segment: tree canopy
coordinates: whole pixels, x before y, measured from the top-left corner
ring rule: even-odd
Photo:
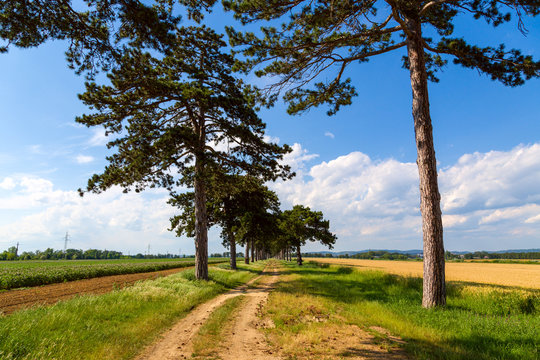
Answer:
[[[278,80],[271,87],[276,90],[286,90],[284,98],[289,102],[289,113],[297,113],[322,104],[330,105],[329,114],[335,114],[341,106],[350,104],[357,93],[349,78],[344,77],[348,66],[365,62],[378,55],[400,49],[404,52],[403,67],[408,69],[410,65],[406,48],[413,31],[410,19],[421,24],[422,28],[421,41],[425,56],[426,71],[430,80],[437,81],[436,72],[446,65],[450,59],[456,64],[477,70],[506,85],[513,86],[521,85],[526,80],[540,75],[540,62],[516,49],[507,50],[505,44],[483,47],[472,44],[463,38],[453,36],[455,19],[459,14],[467,13],[496,27],[511,20],[514,13],[521,31],[526,32],[523,16],[537,16],[540,12],[540,3],[535,0],[516,1],[482,0],[445,0],[421,1],[399,0],[377,1],[280,1],[226,0],[224,5],[235,12],[235,17],[245,24],[271,20],[281,21],[281,26],[261,26],[261,37],[252,32],[241,32],[232,27],[226,28],[232,44],[238,46],[248,58],[245,62],[237,64],[240,69],[247,71],[257,67],[257,75],[278,76]],[[323,75],[330,80],[316,82]]]

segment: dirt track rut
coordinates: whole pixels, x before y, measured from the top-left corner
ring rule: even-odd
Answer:
[[[274,359],[264,345],[265,341],[262,334],[256,329],[255,322],[257,318],[257,310],[261,304],[265,302],[278,274],[276,271],[268,272],[264,271],[262,275],[252,280],[246,284],[217,297],[197,307],[168,331],[162,335],[159,340],[147,348],[138,356],[135,360],[166,360],[191,358],[193,351],[192,341],[200,328],[208,318],[210,314],[229,299],[236,296],[245,295],[248,299],[239,311],[239,316],[235,319],[233,331],[226,343],[230,345],[225,354],[219,355],[224,359]],[[251,286],[255,281],[259,283],[255,286]]]

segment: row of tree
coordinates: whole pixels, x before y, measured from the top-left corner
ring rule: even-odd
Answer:
[[[463,259],[503,259],[507,260],[516,259],[540,259],[540,252],[499,252],[495,253],[493,252],[479,251],[462,254],[456,254],[446,251],[446,257],[448,260]]]
[[[0,254],[0,260],[53,260],[68,259],[72,260],[79,259],[118,259],[127,257],[120,252],[111,250],[106,250],[90,249],[86,250],[76,249],[56,250],[52,248],[48,248],[42,251],[41,250],[31,251],[25,251],[19,254],[16,247],[14,246],[9,248]]]
[[[288,169],[277,162],[289,149],[264,141],[264,125],[253,110],[259,105],[271,105],[282,89],[292,115],[323,104],[330,104],[329,116],[350,103],[357,93],[349,78],[343,76],[351,64],[363,63],[378,55],[397,51],[403,54],[403,67],[409,71],[420,186],[420,204],[424,241],[424,290],[422,303],[426,307],[444,305],[446,300],[442,219],[427,81],[438,81],[435,74],[451,59],[456,64],[479,71],[508,86],[516,86],[531,78],[540,76],[540,63],[514,49],[508,51],[504,45],[480,47],[452,35],[458,14],[465,13],[494,26],[509,22],[512,14],[517,15],[519,29],[525,33],[523,15],[540,15],[540,3],[536,0],[414,0],[352,1],[300,0],[290,1],[222,0],[223,5],[243,24],[263,24],[258,33],[240,31],[235,23],[227,28],[230,43],[242,57],[238,58],[223,52],[225,45],[221,35],[203,25],[204,16],[218,0],[152,0],[84,0],[87,9],[77,11],[69,0],[0,0],[0,39],[6,40],[0,51],[7,51],[9,46],[28,47],[36,46],[49,39],[68,39],[67,57],[70,66],[91,78],[99,68],[108,71],[108,81],[102,86],[90,81],[80,99],[96,113],[77,118],[79,122],[88,126],[102,126],[113,139],[108,145],[116,150],[103,173],[95,175],[88,184],[87,191],[101,192],[114,185],[120,185],[127,191],[159,186],[171,190],[171,201],[184,207],[187,200],[176,193],[177,187],[186,186],[193,188],[192,206],[194,210],[193,233],[196,246],[196,277],[207,279],[207,229],[210,218],[207,212],[207,200],[218,190],[213,179],[222,175],[248,175],[265,181],[292,176]],[[260,92],[232,75],[233,70],[256,73],[277,80],[269,89],[269,97],[262,97]],[[178,4],[194,25],[181,27]],[[280,23],[279,28],[264,25]]]
[[[126,255],[119,251],[92,249],[85,250],[79,249],[56,250],[52,248],[48,248],[43,251],[39,250],[33,251],[25,251],[19,254],[17,247],[13,246],[0,253],[0,260],[64,260],[99,259],[167,259],[194,258],[194,255],[164,254],[146,254],[138,253],[134,255]],[[230,258],[230,252],[214,253],[209,257],[222,258]],[[244,254],[240,252],[237,257],[243,258]]]
[[[291,249],[296,253],[301,254],[300,247],[305,245],[307,241],[317,241],[331,248],[337,239],[329,230],[329,221],[324,219],[322,212],[312,210],[301,205],[295,205],[292,209],[283,211],[280,208],[280,202],[277,195],[266,186],[260,178],[242,175],[230,175],[216,170],[208,183],[208,189],[206,201],[206,223],[208,227],[218,225],[221,229],[221,236],[224,246],[230,249],[231,267],[236,270],[237,245],[245,246],[245,261],[264,259],[285,252],[290,253]],[[169,203],[181,209],[180,214],[171,219],[172,228],[180,236],[184,234],[194,238],[196,230],[196,221],[194,205],[195,191],[181,193],[175,193]],[[301,255],[296,259],[301,266]]]

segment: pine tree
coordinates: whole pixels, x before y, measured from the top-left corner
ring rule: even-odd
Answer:
[[[258,65],[257,75],[280,79],[271,88],[276,91],[287,89],[283,97],[289,103],[288,113],[295,114],[323,104],[330,104],[329,115],[335,114],[341,106],[349,105],[357,94],[350,78],[345,78],[345,70],[352,64],[365,62],[375,56],[393,51],[403,51],[403,66],[409,70],[412,90],[412,109],[418,158],[424,250],[423,307],[443,306],[446,302],[443,233],[435,154],[429,106],[428,80],[437,81],[436,72],[452,58],[454,64],[477,70],[508,86],[522,85],[525,80],[540,76],[540,63],[514,49],[508,51],[503,43],[497,47],[482,47],[471,44],[465,39],[452,36],[456,18],[462,13],[470,13],[477,20],[483,20],[494,26],[509,22],[512,14],[516,14],[519,29],[524,32],[523,15],[537,16],[540,12],[540,2],[536,0],[426,0],[342,1],[324,0],[310,1],[302,0],[288,1],[228,0],[223,3],[245,24],[261,21],[282,22],[281,27],[261,27],[262,36],[258,37],[253,33],[243,33],[227,28],[232,44],[241,47],[248,60],[237,64],[240,69],[247,71]],[[322,76],[331,80],[317,82]]]
[[[305,245],[307,241],[318,241],[322,244],[327,246],[332,249],[337,237],[329,231],[329,221],[324,219],[322,212],[318,211],[313,211],[308,207],[301,205],[295,205],[291,210],[287,210],[282,213],[280,217],[279,225],[286,244],[295,248],[297,253],[297,261],[298,265],[302,265],[301,246]]]
[[[193,186],[194,220],[193,228],[196,252],[196,279],[208,279],[207,252],[207,192],[214,169],[231,174],[240,173],[272,179],[288,175],[288,169],[276,163],[290,149],[264,141],[264,124],[255,112],[257,94],[232,75],[233,57],[221,51],[225,45],[221,36],[205,26],[178,27],[168,41],[160,44],[160,51],[148,51],[143,43],[134,42],[124,48],[115,68],[108,74],[109,84],[98,85],[94,82],[87,83],[85,93],[79,96],[85,104],[96,110],[94,114],[80,116],[77,121],[88,126],[103,126],[108,134],[115,137],[107,145],[117,151],[107,158],[110,163],[101,174],[94,175],[88,182],[87,191],[101,192],[115,185],[138,192],[149,187],[164,187],[173,193],[181,185]]]
[[[36,47],[49,40],[66,40],[68,45],[66,55],[69,67],[75,70],[77,74],[85,73],[88,78],[93,78],[99,70],[107,70],[116,66],[116,59],[121,53],[121,48],[127,44],[144,44],[159,51],[163,45],[172,40],[172,31],[179,22],[181,17],[173,16],[173,5],[165,0],[158,0],[151,4],[147,4],[134,0],[84,0],[74,5],[71,0],[9,0],[0,2],[0,41],[0,53],[7,52],[11,46],[22,48]],[[200,5],[186,4],[186,12],[195,19],[200,20],[202,16]]]

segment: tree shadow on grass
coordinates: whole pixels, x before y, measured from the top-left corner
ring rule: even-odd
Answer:
[[[508,341],[501,341],[501,339],[479,334],[470,334],[465,337],[448,339],[443,347],[434,343],[417,339],[407,339],[405,347],[408,352],[420,355],[419,358],[439,359],[472,360],[487,360],[502,359],[509,360],[538,359],[540,355],[538,348],[538,341],[532,338],[513,338]],[[521,348],[526,350],[520,353],[514,353],[509,351],[505,351],[509,345],[516,348],[516,344]],[[524,358],[524,353],[528,354],[528,356]]]
[[[418,338],[404,338],[408,352],[424,359],[508,359],[512,360],[525,359],[540,359],[540,340],[538,340],[538,332],[533,331],[536,325],[535,317],[536,309],[530,314],[531,324],[522,324],[528,318],[521,318],[522,314],[529,314],[523,310],[515,310],[518,328],[514,331],[490,334],[481,329],[488,326],[506,327],[493,322],[505,320],[504,316],[486,315],[471,305],[467,304],[467,297],[462,305],[449,305],[444,308],[430,310],[420,309],[422,294],[422,279],[374,272],[344,272],[340,274],[337,268],[322,269],[310,264],[305,267],[287,267],[287,273],[302,275],[279,283],[276,291],[299,296],[307,294],[328,299],[335,303],[352,304],[366,301],[389,305],[389,312],[407,311],[413,322],[415,314],[426,314],[427,319],[433,316],[425,325],[419,319],[419,326],[427,326],[426,330],[431,327],[430,323],[436,323],[457,315],[463,322],[463,327],[458,329],[443,342],[436,340],[431,341]],[[448,287],[449,298],[462,299],[464,283],[450,283]],[[500,298],[487,299],[494,304],[486,304],[495,309],[495,305],[505,307],[509,304],[508,295],[505,295],[505,304],[499,304]],[[370,354],[362,354],[351,350],[342,357],[363,356],[370,358]],[[476,316],[480,321],[473,321]],[[432,331],[437,331],[435,326]],[[516,303],[518,307],[522,303]]]

